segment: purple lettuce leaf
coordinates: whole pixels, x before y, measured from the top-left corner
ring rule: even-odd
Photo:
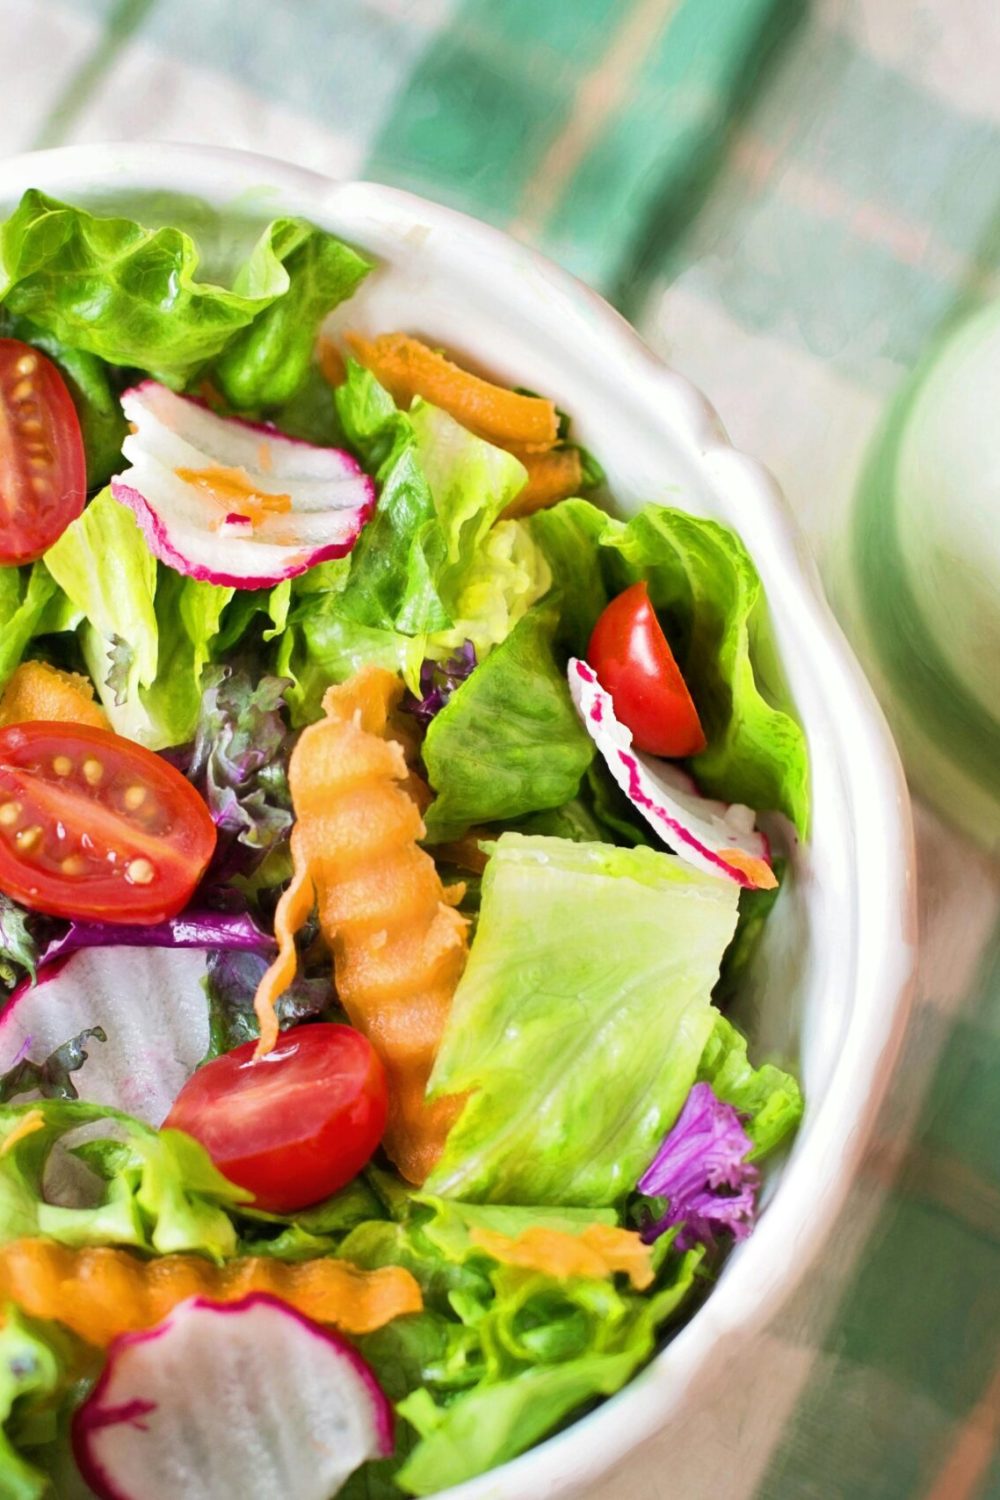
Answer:
[[[209,1003],[210,1027],[210,1046],[206,1061],[245,1042],[259,1038],[259,1028],[254,1010],[254,997],[270,959],[257,951],[229,949],[216,951],[209,955],[206,973],[206,991]],[[312,976],[299,973],[277,1002],[278,1019],[282,1030],[326,1014],[337,1006],[328,964],[322,973]]]
[[[649,1244],[674,1226],[681,1226],[675,1242],[678,1249],[685,1250],[698,1243],[714,1247],[717,1233],[725,1230],[736,1240],[745,1238],[752,1230],[760,1171],[746,1159],[754,1147],[737,1109],[719,1099],[709,1083],[699,1082],[693,1086],[680,1114],[637,1186],[647,1196],[668,1200],[665,1212],[642,1227],[642,1238]]]
[[[476,652],[472,640],[466,640],[455,655],[443,661],[425,660],[421,668],[420,679],[420,698],[408,691],[405,695],[401,706],[426,727],[447,702],[452,694],[471,674],[477,664]]]
[[[219,843],[206,882],[216,885],[236,874],[249,876],[269,854],[287,839],[294,819],[287,777],[289,759],[296,737],[283,718],[284,696],[289,680],[265,675],[255,686],[247,669],[211,665],[202,676],[203,701],[193,743],[166,752],[166,757],[189,778],[205,799],[219,831]]]
[[[13,989],[26,971],[34,978],[39,958],[39,945],[37,937],[30,925],[31,914],[0,890],[0,986]]]

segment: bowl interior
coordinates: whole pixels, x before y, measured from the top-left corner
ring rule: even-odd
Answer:
[[[589,1479],[673,1414],[719,1355],[719,1341],[746,1331],[772,1311],[825,1231],[866,1133],[902,1021],[912,950],[909,826],[905,792],[883,723],[823,604],[814,573],[770,480],[755,464],[730,448],[712,410],[685,382],[661,366],[605,303],[546,262],[494,231],[405,194],[365,184],[341,184],[254,158],[193,148],[89,148],[37,155],[0,166],[0,208],[5,212],[29,184],[93,208],[190,226],[206,246],[210,270],[276,212],[301,212],[374,254],[379,266],[332,322],[372,332],[403,328],[451,347],[499,378],[545,392],[572,415],[576,432],[601,460],[616,507],[625,513],[652,499],[725,522],[739,531],[756,561],[768,595],[777,669],[767,673],[775,694],[789,692],[808,734],[814,818],[807,845],[790,847],[791,870],[739,1006],[757,1058],[776,1056],[798,1069],[807,1095],[807,1115],[789,1158],[769,1182],[770,1205],[754,1236],[735,1251],[707,1303],[639,1379],[597,1413],[504,1469],[451,1492],[457,1498],[555,1495]]]

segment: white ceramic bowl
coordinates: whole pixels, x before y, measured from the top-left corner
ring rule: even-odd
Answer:
[[[616,501],[624,511],[653,498],[732,524],[750,549],[766,587],[780,657],[810,745],[814,818],[808,847],[799,850],[745,1006],[757,1056],[774,1049],[798,1055],[808,1108],[791,1156],[770,1184],[768,1205],[753,1236],[734,1251],[708,1301],[635,1382],[571,1428],[504,1467],[447,1492],[450,1500],[545,1500],[590,1482],[705,1391],[745,1337],[773,1315],[828,1234],[871,1128],[905,1021],[915,942],[911,824],[905,782],[882,716],[823,599],[815,568],[772,480],[756,462],[731,448],[712,408],[696,390],[660,362],[609,305],[553,264],[489,227],[403,192],[368,183],[342,183],[261,157],[209,148],[117,144],[44,152],[0,164],[0,208],[5,214],[29,185],[99,210],[152,213],[160,193],[195,196],[226,212],[226,222],[266,219],[277,212],[298,212],[371,252],[380,263],[350,304],[351,325],[374,331],[405,327],[463,352],[502,379],[543,391],[572,414],[575,429],[605,465]]]

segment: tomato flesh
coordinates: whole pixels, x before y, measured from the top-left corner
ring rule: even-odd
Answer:
[[[200,1142],[221,1172],[231,1181],[253,1193],[256,1208],[286,1214],[316,1204],[350,1182],[372,1157],[385,1129],[388,1107],[385,1068],[366,1036],[346,1025],[321,1022],[303,1025],[282,1034],[271,1053],[255,1061],[255,1042],[246,1043],[202,1066],[182,1088],[164,1125],[184,1131]]]
[[[610,602],[596,622],[586,656],[604,689],[610,694],[617,718],[631,731],[636,750],[672,759],[693,755],[705,748],[706,741],[695,705],[650,602],[646,583],[640,580]]]
[[[38,559],[82,512],[86,497],[86,456],[78,415],[68,390],[55,364],[30,346],[14,339],[0,339],[0,565],[21,564]]]
[[[216,829],[206,805],[182,775],[159,756],[103,728],[40,721],[12,725],[0,730],[0,889],[31,909],[62,917],[96,919],[128,924],[152,922],[174,916],[186,905],[215,851]]]

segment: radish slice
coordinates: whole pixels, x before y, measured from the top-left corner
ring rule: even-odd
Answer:
[[[210,1043],[208,1005],[203,985],[206,963],[206,949],[136,949],[115,946],[84,949],[40,969],[36,984],[26,981],[16,988],[0,1017],[0,1074],[26,1054],[39,1062],[86,1027],[103,1027],[107,1041],[88,1044],[88,1059],[72,1078],[82,1099],[118,1109],[159,1127],[178,1093],[204,1056]]]
[[[239,1303],[221,1305],[196,1297],[182,1303],[157,1327],[120,1337],[111,1345],[103,1375],[73,1420],[73,1450],[86,1483],[103,1500],[211,1500],[239,1496],[241,1500],[328,1500],[365,1460],[390,1456],[394,1448],[391,1406],[361,1356],[341,1338],[267,1294],[252,1294]]]
[[[245,589],[271,587],[323,561],[349,553],[375,505],[375,486],[353,457],[339,449],[318,447],[285,436],[272,428],[218,416],[197,400],[180,396],[152,380],[124,392],[121,406],[133,429],[122,446],[131,467],[111,481],[113,498],[132,509],[153,554],[176,571],[194,578]]]
[[[770,852],[767,838],[755,828],[755,812],[742,804],[729,804],[703,797],[694,780],[673,763],[633,751],[631,733],[615,716],[612,700],[587,662],[571,657],[568,666],[569,690],[581,719],[620,788],[655,831],[678,856],[699,869],[734,880],[744,888],[773,888],[777,882],[770,865]]]

